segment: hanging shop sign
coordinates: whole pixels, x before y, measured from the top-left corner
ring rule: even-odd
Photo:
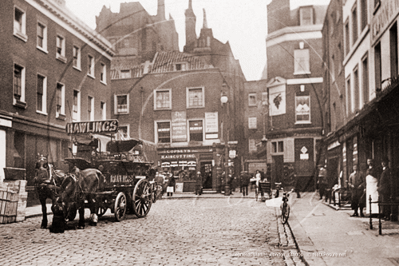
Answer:
[[[176,111],[172,112],[172,142],[186,142],[187,140],[187,131],[186,112],[184,111]]]
[[[303,146],[300,151],[301,151],[300,158],[300,160],[309,160],[309,156],[308,149],[304,146]]]
[[[118,120],[106,120],[102,121],[95,121],[79,122],[67,123],[66,128],[67,135],[68,134],[77,134],[98,133],[116,133],[118,130]]]

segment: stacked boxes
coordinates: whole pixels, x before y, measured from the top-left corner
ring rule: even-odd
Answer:
[[[10,223],[18,221],[23,221],[25,218],[25,212],[27,196],[27,193],[25,192],[26,182],[25,180],[17,180],[15,181],[8,181],[0,182],[0,224],[5,223]]]

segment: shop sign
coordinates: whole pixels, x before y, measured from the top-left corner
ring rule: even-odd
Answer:
[[[217,133],[218,131],[218,112],[205,112],[205,132],[208,133]]]
[[[202,150],[194,149],[179,149],[169,150],[170,149],[166,150],[158,151],[158,154],[175,154],[192,153],[208,152],[212,152],[212,149],[206,149]]]
[[[195,154],[172,154],[170,155],[161,155],[160,158],[163,159],[183,159],[196,158]]]
[[[309,156],[308,149],[304,146],[303,146],[300,151],[301,151],[300,158],[300,160],[309,160]]]
[[[286,84],[284,84],[271,88],[269,88],[269,112],[270,116],[274,116],[281,115],[286,113]]]
[[[0,119],[0,126],[8,127],[12,127],[12,121],[3,119]]]
[[[236,150],[229,150],[229,158],[233,159],[236,158]]]
[[[67,123],[66,128],[67,135],[68,134],[76,134],[97,133],[116,133],[118,130],[118,120],[106,120],[102,121],[95,121],[81,122]]]
[[[375,41],[381,34],[394,18],[398,15],[399,9],[399,0],[390,0],[388,1],[380,1],[380,6],[375,15],[372,19],[371,24],[372,38],[374,44]]]
[[[187,140],[187,131],[186,112],[184,111],[175,111],[173,112],[172,113],[172,126],[171,124],[172,130],[172,142],[186,142]]]
[[[206,139],[218,139],[218,134],[216,133],[212,134],[206,134]]]

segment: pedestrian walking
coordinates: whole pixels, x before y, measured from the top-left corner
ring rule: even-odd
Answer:
[[[327,195],[326,190],[328,186],[327,174],[326,165],[325,167],[321,166],[319,170],[318,177],[319,193],[320,199],[321,201],[324,195],[325,197],[326,201],[327,199]]]
[[[379,196],[379,201],[383,203],[389,202],[391,194],[390,192],[391,184],[391,173],[388,165],[390,160],[386,157],[384,157],[381,163],[383,171],[382,170],[381,176],[378,183],[378,189],[377,189]],[[384,219],[386,220],[390,220],[390,206],[382,206],[382,214]]]
[[[244,198],[246,196],[248,196],[248,186],[250,181],[250,177],[248,173],[244,172],[242,172],[240,178],[241,190],[243,194]]]
[[[349,176],[349,180],[348,185],[351,191],[351,207],[354,211],[354,213],[350,216],[355,217],[359,216],[358,209],[360,209],[360,217],[364,217],[362,204],[359,205],[361,196],[362,196],[364,189],[364,179],[362,174],[358,171],[357,166],[358,165],[353,165],[353,171],[351,175]]]
[[[296,192],[297,198],[301,198],[300,191],[300,182],[299,178],[300,179],[294,171],[294,181],[295,179],[294,183],[295,181],[294,191]]]

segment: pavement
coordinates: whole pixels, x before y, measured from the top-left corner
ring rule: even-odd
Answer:
[[[313,192],[311,193],[302,193],[301,198],[297,199],[294,196],[291,200],[291,212],[289,220],[289,225],[299,252],[297,255],[302,257],[307,265],[399,265],[399,222],[382,221],[382,236],[378,232],[378,218],[372,218],[373,229],[370,229],[370,221],[369,217],[350,217],[353,211],[349,209],[342,209],[338,210],[323,201],[319,200],[319,195]]]

